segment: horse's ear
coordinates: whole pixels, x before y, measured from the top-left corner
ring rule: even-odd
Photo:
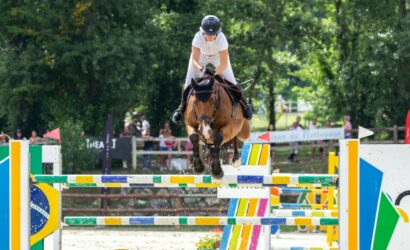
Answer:
[[[195,79],[193,77],[191,80],[191,84],[194,89],[197,89],[198,85]]]

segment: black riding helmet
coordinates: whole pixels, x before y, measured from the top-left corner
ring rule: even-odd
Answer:
[[[207,15],[202,20],[200,29],[204,34],[211,35],[217,35],[220,33],[221,29],[221,24],[219,18],[213,15]]]

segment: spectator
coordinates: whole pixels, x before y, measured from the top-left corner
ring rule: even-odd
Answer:
[[[164,131],[162,127],[159,132],[159,139],[161,139],[159,143],[159,150],[162,151],[167,151],[167,149],[164,138]],[[161,170],[166,164],[166,155],[161,155]]]
[[[192,163],[190,161],[190,155],[188,153],[192,151],[193,149],[193,145],[189,139],[186,142],[185,147],[185,151],[187,152],[187,156],[186,154],[188,164]]]
[[[131,134],[129,130],[129,125],[125,124],[123,128],[123,130],[120,134],[120,138],[127,137],[131,136]],[[127,159],[122,159],[122,168],[124,169],[128,169],[128,164]]]
[[[325,159],[325,153],[323,140],[319,140],[315,141],[312,141],[311,146],[311,160],[314,160],[315,158],[315,152],[317,147],[319,147],[319,149],[321,160]],[[309,126],[309,129],[313,130],[318,128],[317,121],[317,119],[315,118],[313,118]]]
[[[11,138],[9,135],[2,133],[0,135],[0,144],[4,144],[8,143]]]
[[[144,117],[140,118],[142,119],[142,134],[145,134],[146,132],[146,130],[150,129],[150,124]]]
[[[43,142],[43,141],[42,137],[40,137],[38,136],[36,131],[34,130],[32,130],[31,135],[31,137],[29,139],[29,143],[32,144],[38,144]]]
[[[352,138],[352,125],[350,121],[350,117],[346,115],[346,116],[343,117],[344,123],[345,139],[349,139]]]
[[[141,132],[142,132],[142,129],[141,122],[137,122],[136,125],[136,129]]]
[[[142,133],[140,129],[136,124],[132,123],[130,123],[127,127],[129,132],[131,136],[134,136],[138,138],[142,137]]]
[[[302,125],[301,124],[301,116],[297,116],[296,119],[296,124],[298,128],[303,129],[304,129]]]
[[[298,146],[299,142],[295,141],[290,143],[291,148],[291,152],[288,158],[288,161],[293,163],[298,162],[297,160],[298,150]],[[290,128],[290,130],[296,130],[294,131],[302,130],[303,128],[301,124],[300,125],[301,117],[299,116],[297,116],[296,120],[292,125]]]
[[[21,129],[17,129],[16,132],[16,137],[12,138],[15,140],[28,140],[24,137],[23,136]]]
[[[314,160],[315,156],[316,146],[317,148],[318,142],[319,141],[312,141],[311,144],[311,149],[310,156],[311,160]],[[317,120],[318,119],[314,118],[311,121],[310,125],[309,123],[309,130],[313,130],[317,129]]]
[[[270,151],[271,162],[272,166],[275,165],[275,152],[274,148],[276,144],[274,143],[270,143],[271,148]],[[268,131],[271,132],[275,131],[276,130],[274,125],[272,124],[271,123],[268,127]]]
[[[144,145],[143,150],[146,151],[152,151],[153,149],[153,138],[150,133],[150,129],[148,127],[145,131],[145,134],[143,135],[144,141]],[[142,155],[143,169],[144,170],[149,170],[151,169],[152,155],[148,155],[144,154]]]
[[[85,137],[85,131],[82,130],[80,133],[80,137]]]
[[[227,161],[229,165],[233,165],[234,148],[233,146],[234,144],[233,140],[230,141],[225,144],[224,143],[224,147],[226,147],[227,157]]]
[[[325,145],[327,143],[328,148],[329,152],[332,151],[333,151],[333,140],[324,140]],[[332,123],[330,119],[327,119],[325,122],[325,127],[328,128],[332,128]],[[326,152],[325,153],[326,155]]]
[[[168,121],[166,121],[160,131],[160,138],[173,138],[172,132]],[[160,145],[160,150],[163,151],[172,151],[174,146],[174,141],[172,140],[161,140]],[[164,169],[168,169],[168,161],[170,158],[168,154],[161,156],[161,168]]]

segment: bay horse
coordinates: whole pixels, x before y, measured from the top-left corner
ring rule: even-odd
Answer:
[[[234,90],[238,91],[239,86],[230,85],[220,77],[204,73],[201,78],[191,80],[192,91],[187,103],[187,107],[185,111],[185,121],[187,134],[193,146],[193,158],[192,165],[196,173],[203,173],[205,168],[203,160],[204,156],[199,154],[208,153],[207,157],[210,158],[210,163],[212,174],[215,178],[221,178],[224,174],[221,167],[220,156],[221,146],[228,142],[233,141],[234,152],[233,159],[234,165],[239,166],[241,161],[238,149],[238,139],[244,141],[250,137],[250,125],[248,120],[244,118],[242,106],[234,102],[228,94],[226,89],[231,87]],[[205,145],[205,150],[200,152],[200,144]]]

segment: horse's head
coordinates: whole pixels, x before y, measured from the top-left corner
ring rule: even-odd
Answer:
[[[214,82],[215,80],[213,76],[209,77],[203,77],[198,79],[197,81],[193,79],[191,83],[194,90],[195,99],[194,106],[194,111],[197,118],[198,128],[198,133],[200,134],[207,140],[211,137],[213,125],[215,119],[217,108],[218,100],[218,96],[215,86]]]

